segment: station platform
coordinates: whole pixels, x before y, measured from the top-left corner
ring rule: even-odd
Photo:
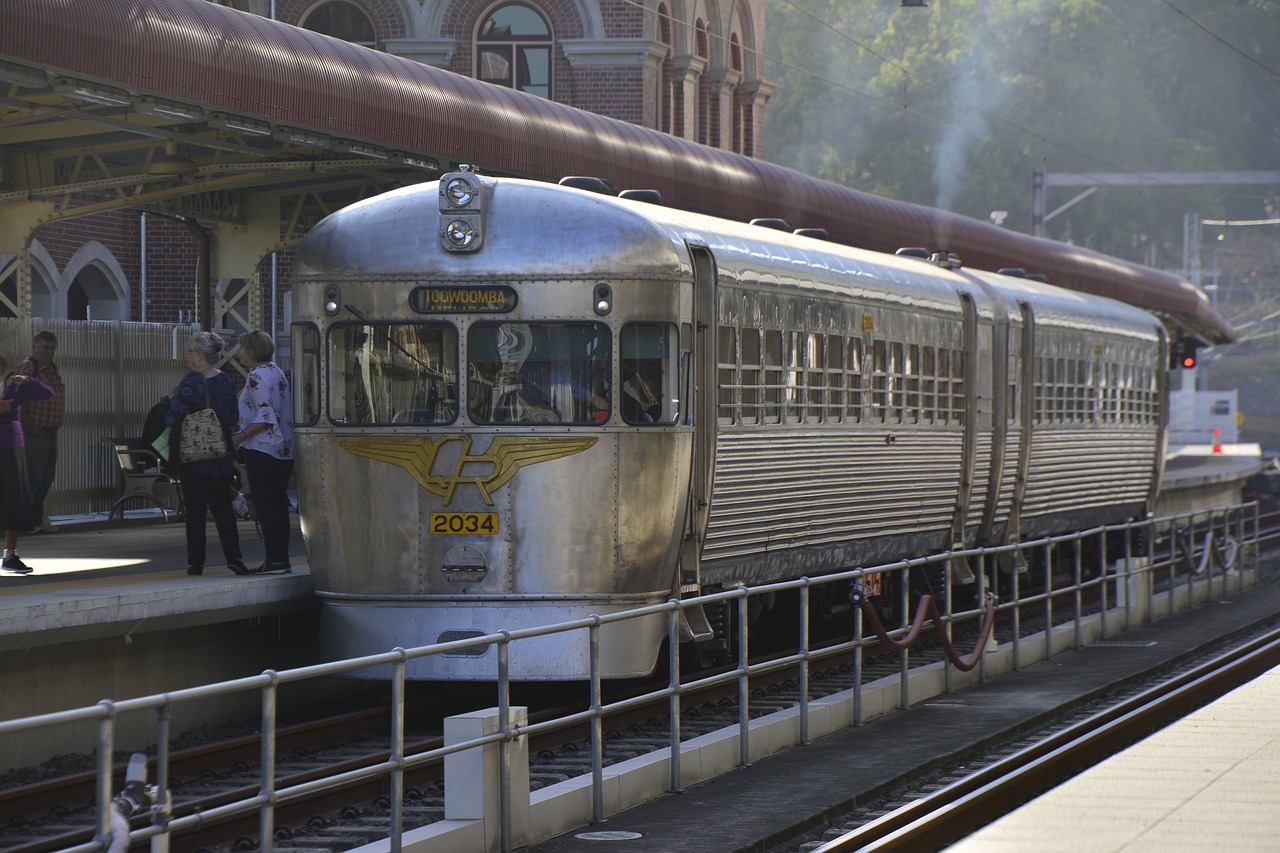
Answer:
[[[105,514],[54,517],[57,532],[22,535],[17,552],[34,571],[28,575],[0,574],[0,652],[221,622],[281,613],[314,606],[311,579],[295,514],[289,574],[236,576],[218,561],[223,557],[211,519],[206,530],[208,563],[202,576],[188,576],[184,524],[177,520],[164,521],[158,510],[129,512],[125,520],[109,521]],[[262,563],[262,545],[252,521],[237,522],[245,563],[251,568]]]
[[[891,794],[904,778],[972,756],[988,744],[1019,735],[1025,723],[1079,703],[1194,654],[1210,639],[1280,620],[1280,584],[1264,583],[1240,594],[1125,633],[1122,643],[1104,641],[1040,662],[969,689],[942,696],[755,762],[750,766],[619,813],[599,825],[585,827],[521,849],[521,853],[666,853],[778,853],[797,849],[777,845],[810,831],[819,836],[823,824],[863,803]],[[1193,776],[1188,767],[1172,766],[1191,759],[1170,753],[1152,759],[1140,778],[1129,777],[1124,793],[1094,791],[1092,799],[1076,804],[1086,811],[1058,821],[1052,829],[1003,847],[971,846],[966,851],[1109,851],[1123,848],[1092,845],[1103,814],[1111,810],[1121,817],[1146,794],[1155,799],[1166,777]],[[1180,843],[1122,849],[1183,849],[1280,850],[1274,814],[1267,824],[1250,824],[1237,807],[1236,835],[1220,836],[1208,826],[1183,825]],[[1261,743],[1240,772],[1256,782],[1257,799],[1275,812],[1280,756],[1275,740],[1276,716],[1265,706],[1256,711],[1272,729],[1272,741]],[[1224,747],[1218,766],[1230,764],[1230,752]]]
[[[948,849],[954,853],[1023,853],[1037,851],[1072,853],[1160,853],[1214,849],[1237,851],[1280,851],[1280,714],[1280,669],[1274,669],[1072,779]]]

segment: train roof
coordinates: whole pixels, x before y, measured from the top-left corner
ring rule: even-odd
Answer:
[[[1156,321],[1144,311],[1126,304],[1028,280],[978,271],[953,271],[916,258],[878,253],[764,227],[532,180],[481,178],[485,188],[484,241],[478,252],[448,253],[439,246],[439,182],[404,188],[350,205],[320,222],[301,244],[295,274],[300,278],[357,277],[375,279],[421,278],[462,279],[664,279],[692,274],[687,245],[705,246],[715,256],[720,276],[752,286],[769,286],[784,292],[822,292],[948,313],[958,312],[960,290],[997,290],[1015,311],[1019,299],[1034,303],[1038,319],[1051,325],[1156,336]],[[977,277],[986,287],[974,287]]]

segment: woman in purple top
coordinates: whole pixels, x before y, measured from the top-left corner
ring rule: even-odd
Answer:
[[[20,559],[17,553],[18,532],[32,528],[31,497],[27,473],[24,435],[19,416],[21,404],[28,401],[50,399],[53,395],[53,390],[38,380],[11,372],[12,360],[4,353],[0,351],[0,373],[5,377],[0,395],[0,526],[4,531],[4,548],[0,571],[11,574],[28,574],[34,571]]]
[[[188,563],[187,574],[202,575],[206,555],[206,511],[212,515],[228,569],[238,575],[249,574],[243,562],[236,520],[231,503],[231,491],[233,479],[233,458],[229,455],[221,458],[178,465],[184,502]],[[173,394],[171,407],[164,421],[176,431],[186,414],[205,408],[206,400],[228,432],[236,422],[237,404],[234,384],[229,376],[217,367],[225,343],[215,333],[201,331],[193,334],[187,342],[186,359],[190,370],[179,383]]]

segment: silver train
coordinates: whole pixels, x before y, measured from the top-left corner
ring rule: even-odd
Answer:
[[[1154,500],[1164,455],[1167,341],[1159,320],[1131,306],[1020,277],[959,268],[954,259],[877,254],[767,227],[721,220],[564,186],[461,172],[349,206],[321,222],[302,242],[294,277],[294,380],[302,519],[328,656],[347,657],[608,613],[741,584],[817,574],[958,547],[1013,542],[1145,514]],[[590,671],[585,631],[578,641],[522,641],[512,646],[512,676],[532,680],[579,679]],[[666,633],[657,618],[605,630],[601,650],[608,677],[631,677],[652,671]],[[434,656],[411,663],[410,678],[494,679],[493,648],[481,655]]]

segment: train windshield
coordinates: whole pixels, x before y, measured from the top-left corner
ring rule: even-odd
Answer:
[[[452,325],[425,323],[345,323],[334,325],[329,333],[329,417],[334,424],[444,424],[453,422],[457,416],[458,385],[457,372],[457,332]]]
[[[674,424],[679,416],[679,385],[676,374],[678,339],[674,326],[662,323],[630,323],[623,327],[620,342],[620,389],[619,398],[623,419],[632,424]]]
[[[468,407],[471,420],[478,423],[598,424],[607,421],[610,415],[611,341],[608,327],[600,323],[484,323],[471,327],[468,339]]]

